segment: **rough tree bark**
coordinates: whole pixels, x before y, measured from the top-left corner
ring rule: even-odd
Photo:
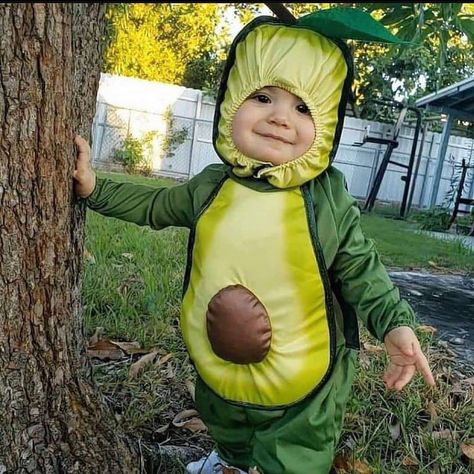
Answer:
[[[75,132],[88,136],[94,109],[101,63],[101,41],[104,30],[104,4],[66,3],[0,4],[0,372],[0,473],[133,473],[138,471],[139,461],[131,442],[117,432],[114,417],[107,409],[93,386],[85,354],[80,302],[80,276],[84,210],[76,202],[72,192],[72,175],[74,158],[73,139]]]

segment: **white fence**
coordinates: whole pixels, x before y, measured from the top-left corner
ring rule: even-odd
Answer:
[[[102,74],[97,101],[97,109],[93,127],[93,156],[94,166],[104,169],[116,169],[112,159],[114,150],[120,148],[124,138],[128,135],[139,138],[149,131],[159,132],[151,144],[150,157],[153,163],[154,174],[182,179],[186,179],[198,173],[206,166],[220,161],[212,146],[212,126],[214,111],[214,102],[204,98],[201,91],[165,84],[131,78]],[[385,145],[367,143],[362,146],[353,145],[362,140],[366,127],[370,125],[370,136],[389,137],[392,129],[390,125],[347,117],[334,164],[345,173],[351,194],[362,199],[367,196],[385,150]],[[440,139],[440,133],[427,132],[425,139],[412,204],[418,207],[427,207],[430,198]],[[437,200],[441,205],[453,179],[463,158],[474,165],[474,140],[451,135],[449,143]],[[378,200],[400,202],[403,194],[405,169],[389,164],[378,194]],[[187,136],[170,157],[162,153],[162,142],[168,122],[164,118],[168,109],[172,111],[174,129],[187,129]],[[391,160],[407,164],[411,150],[414,132],[413,128],[403,127],[398,138],[399,145],[393,152]],[[474,197],[474,173],[469,173],[464,197]]]

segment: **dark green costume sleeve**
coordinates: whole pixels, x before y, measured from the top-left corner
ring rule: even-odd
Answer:
[[[344,302],[364,323],[373,336],[382,341],[387,332],[399,326],[415,327],[415,317],[412,309],[405,300],[401,300],[398,289],[393,285],[385,268],[381,262],[373,241],[365,237],[362,231],[360,223],[360,212],[356,200],[349,195],[344,186],[340,186],[340,200],[342,212],[338,220],[338,227],[339,247],[335,256],[332,268],[334,283]]]
[[[87,200],[87,206],[103,215],[113,217],[143,226],[147,225],[154,229],[161,229],[168,226],[179,226],[190,227],[192,220],[192,197],[189,183],[168,188],[157,188],[129,183],[119,183],[106,179],[97,178],[97,182],[94,192]]]
[[[193,225],[194,217],[201,204],[212,191],[225,173],[223,165],[211,165],[187,182],[179,185],[158,188],[149,186],[129,183],[119,183],[106,179],[97,178],[97,182],[94,191],[86,201],[89,208],[103,215],[116,218],[143,226],[149,226],[156,230],[171,226],[185,227],[189,228]]]

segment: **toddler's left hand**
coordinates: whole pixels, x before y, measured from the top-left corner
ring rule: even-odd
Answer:
[[[420,344],[413,330],[405,325],[392,330],[386,334],[384,341],[387,352],[389,356],[389,365],[384,375],[384,381],[389,389],[393,388],[399,391],[410,381],[417,370],[421,373],[426,383],[433,386],[435,382],[427,360],[421,349]]]

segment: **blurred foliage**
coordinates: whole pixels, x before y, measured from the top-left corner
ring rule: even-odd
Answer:
[[[412,45],[390,46],[372,44],[359,46],[352,45],[357,66],[356,95],[361,105],[361,115],[365,118],[380,120],[393,119],[385,111],[381,111],[377,105],[371,103],[372,99],[384,97],[392,98],[412,104],[419,98],[474,75],[474,50],[472,44],[474,37],[473,4],[451,3],[367,3],[360,6],[375,16],[396,35],[408,41],[412,41]]]
[[[433,208],[425,211],[414,212],[411,217],[413,221],[419,223],[421,230],[425,230],[439,232],[444,232],[448,230],[451,213],[450,209],[442,206],[437,206]]]
[[[172,108],[168,106],[163,115],[164,120],[166,124],[166,133],[161,138],[161,152],[162,158],[172,158],[175,154],[176,149],[185,142],[188,137],[189,128],[185,126],[178,128],[173,113]]]
[[[109,26],[105,59],[105,72],[120,75],[180,85],[203,90],[215,88],[215,83],[220,73],[229,39],[228,29],[219,25],[226,5],[211,3],[135,3],[125,4],[109,4],[108,12]]]
[[[147,176],[151,175],[153,169],[150,154],[153,141],[157,135],[157,131],[150,131],[141,138],[134,137],[130,134],[126,136],[120,148],[114,149],[113,161],[122,165],[126,171],[131,174],[139,173]]]
[[[189,130],[187,126],[178,127],[171,108],[169,105],[163,113],[163,118],[165,125],[165,131],[152,130],[145,133],[140,137],[135,137],[130,133],[125,137],[121,145],[114,150],[113,157],[113,161],[123,166],[124,170],[130,174],[141,174],[149,177],[153,172],[153,161],[154,155],[158,152],[160,159],[171,158],[175,156],[175,152],[188,138]]]

